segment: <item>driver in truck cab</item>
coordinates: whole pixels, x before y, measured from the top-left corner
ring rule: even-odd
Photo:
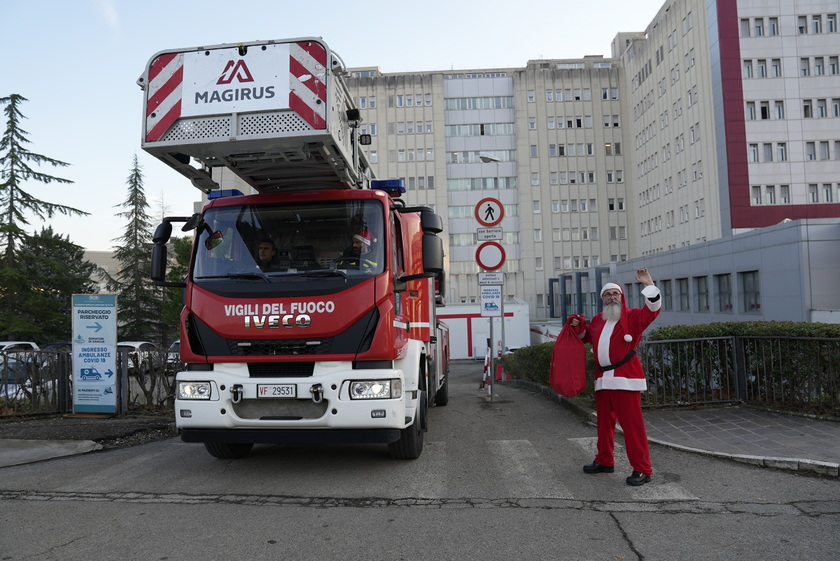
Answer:
[[[259,266],[263,271],[277,270],[282,266],[277,255],[276,247],[272,240],[268,239],[264,239],[259,244],[257,251]]]
[[[376,238],[373,235],[367,228],[364,228],[352,236],[352,245],[345,249],[342,256],[342,262],[346,263],[349,267],[359,269],[372,269],[377,267],[378,263],[372,260],[374,256],[371,250],[372,243],[376,242]]]

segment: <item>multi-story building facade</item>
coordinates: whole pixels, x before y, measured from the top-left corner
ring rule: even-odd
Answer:
[[[627,219],[624,147],[631,137],[621,128],[620,67],[617,61],[596,57],[574,60],[529,62],[525,68],[459,73],[450,72],[383,75],[376,69],[357,69],[349,85],[363,112],[362,132],[373,135],[368,153],[377,176],[404,178],[410,203],[431,205],[448,219],[448,301],[467,304],[477,299],[476,230],[475,206],[485,197],[497,198],[505,207],[502,244],[505,249],[505,295],[526,300],[533,314],[546,316],[548,282],[559,271],[581,269],[627,258],[631,253]]]
[[[840,4],[837,0],[674,0],[665,3],[644,32],[619,32],[612,44],[612,56],[528,61],[524,68],[384,74],[375,68],[353,69],[349,85],[362,110],[364,131],[373,135],[369,152],[377,177],[404,177],[410,203],[430,204],[447,219],[449,274],[447,298],[451,303],[475,302],[477,291],[475,204],[489,196],[504,204],[505,294],[528,302],[532,319],[557,317],[560,301],[594,303],[594,281],[608,268],[614,275],[624,262],[658,257],[679,249],[682,261],[692,262],[685,249],[791,219],[840,218],[840,35],[837,30]],[[699,275],[694,296],[713,291],[713,280],[731,274],[768,288],[774,280],[756,271],[745,276],[733,271],[711,271],[705,284]],[[820,307],[840,307],[830,296]],[[578,282],[558,290],[558,280]],[[684,321],[703,322],[702,315]]]

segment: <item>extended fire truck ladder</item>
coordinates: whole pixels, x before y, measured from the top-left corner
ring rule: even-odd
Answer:
[[[345,70],[342,61],[318,38],[301,38],[287,40],[229,44],[159,52],[152,57],[138,83],[144,91],[144,112],[142,148],[191,180],[194,186],[206,193],[218,188],[219,168],[226,168],[258,192],[268,193],[291,189],[366,188],[373,175],[359,144],[369,144],[370,136],[357,134],[361,117],[341,77]]]

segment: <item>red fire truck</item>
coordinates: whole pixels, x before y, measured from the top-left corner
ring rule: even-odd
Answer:
[[[184,370],[176,375],[175,420],[183,441],[204,443],[210,455],[233,459],[247,454],[255,443],[387,443],[392,458],[415,459],[421,454],[430,405],[446,406],[449,341],[447,327],[436,318],[436,306],[443,304],[444,262],[441,219],[429,207],[410,207],[402,202],[402,180],[374,180],[363,150],[371,138],[358,132],[361,118],[342,80],[343,64],[321,39],[304,38],[163,51],[153,56],[138,82],[145,92],[142,148],[185,176],[209,199],[200,214],[165,218],[154,234],[151,277],[158,285],[182,287],[185,295],[180,327],[180,349]],[[167,280],[167,246],[175,222],[195,237],[186,280]]]

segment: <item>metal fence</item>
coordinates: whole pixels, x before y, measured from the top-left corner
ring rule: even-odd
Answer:
[[[70,352],[38,351],[9,351],[0,353],[0,418],[13,416],[69,413],[73,411],[73,389],[72,358]],[[181,367],[180,361],[173,361],[164,351],[152,351],[141,357],[118,351],[117,372],[111,374],[117,397],[118,412],[124,413],[131,407],[160,409],[172,406],[174,393],[174,375]]]
[[[642,397],[644,406],[676,406],[713,403],[740,402],[791,411],[820,415],[840,416],[840,339],[742,336],[683,340],[647,341],[640,345],[638,351],[648,378],[648,390]]]

